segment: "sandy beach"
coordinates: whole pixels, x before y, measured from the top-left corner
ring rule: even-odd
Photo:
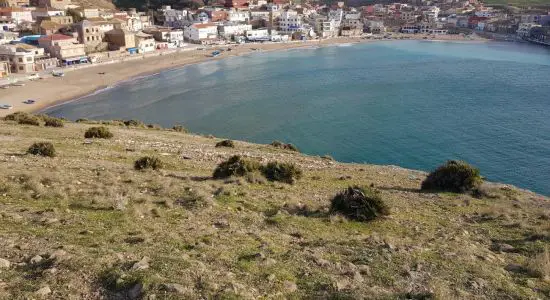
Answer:
[[[132,78],[156,73],[163,70],[181,67],[186,65],[248,54],[260,51],[262,52],[316,46],[327,46],[344,43],[359,43],[381,41],[376,39],[344,38],[339,38],[302,42],[254,44],[249,44],[213,47],[202,50],[195,50],[163,55],[136,60],[107,64],[98,64],[92,67],[66,72],[64,77],[50,77],[28,82],[22,87],[11,87],[7,89],[0,89],[0,103],[13,105],[13,110],[0,110],[0,117],[18,111],[35,112],[54,105],[84,96],[104,88]],[[465,39],[460,36],[447,35],[429,39],[433,40],[472,41],[471,39]],[[215,48],[226,49],[232,47],[232,51],[224,51],[219,57],[208,57]],[[409,35],[410,39],[424,39],[424,35]],[[33,99],[37,102],[31,105],[22,103],[28,99]],[[478,38],[473,41],[483,41]]]

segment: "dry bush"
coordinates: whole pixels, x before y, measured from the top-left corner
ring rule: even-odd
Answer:
[[[350,186],[345,190],[337,194],[331,201],[331,211],[339,213],[351,219],[359,221],[369,221],[381,216],[389,215],[390,211],[389,207],[385,203],[378,192],[370,188],[362,188],[355,186]]]
[[[540,278],[544,280],[550,280],[550,252],[547,245],[543,251],[530,260],[527,267],[533,275]]]
[[[109,130],[108,128],[102,126],[100,127],[92,127],[88,129],[85,133],[85,138],[97,138],[108,139],[113,137],[113,135]]]
[[[231,157],[226,161],[219,164],[214,171],[213,177],[217,179],[226,178],[232,176],[244,176],[250,173],[258,170],[260,166],[258,162],[243,158],[240,156],[236,155]]]
[[[269,162],[267,165],[262,167],[261,170],[264,176],[269,180],[274,181],[278,181],[286,183],[291,184],[298,180],[302,177],[302,172],[300,168],[295,165],[291,163]]]
[[[471,166],[465,162],[461,161],[450,160],[443,165],[438,167],[435,171],[431,172],[426,179],[422,182],[421,189],[424,190],[434,190],[454,192],[458,192],[458,193],[472,190],[478,187],[482,182],[482,178],[477,168]]]
[[[28,148],[27,153],[34,155],[48,157],[54,157],[56,156],[56,152],[54,147],[52,143],[48,142],[37,142],[39,143],[35,143]]]

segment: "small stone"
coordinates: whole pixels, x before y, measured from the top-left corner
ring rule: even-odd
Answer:
[[[47,219],[43,219],[42,222],[45,225],[49,225],[54,224],[59,222],[60,221],[56,218],[45,218]]]
[[[284,281],[283,284],[285,290],[289,293],[291,293],[297,291],[297,286],[294,282],[288,281]]]
[[[40,297],[44,297],[51,293],[52,292],[49,286],[44,286],[35,292],[36,295]]]
[[[0,269],[6,269],[10,268],[10,262],[8,260],[1,258],[0,259]]]
[[[52,259],[59,260],[63,258],[67,255],[67,252],[61,249],[58,249],[51,253],[49,258]]]
[[[494,243],[491,247],[490,249],[493,251],[498,252],[515,252],[516,250],[514,247],[508,244],[504,243]]]
[[[40,255],[38,255],[34,256],[32,259],[31,257],[30,263],[32,264],[36,264],[40,263],[43,259]]]
[[[354,281],[358,283],[362,283],[364,280],[360,272],[359,271],[355,271],[357,272],[354,272],[353,277]]]
[[[228,221],[224,219],[219,219],[221,220],[217,220],[214,224],[215,227],[218,228],[229,228],[230,226],[229,222]]]
[[[357,265],[357,267],[360,273],[364,275],[370,276],[371,275],[371,271],[369,266],[367,265]]]
[[[278,262],[275,259],[271,258],[266,258],[263,262],[262,264],[265,266],[271,266],[276,264]]]
[[[187,293],[188,291],[183,285],[175,283],[167,283],[161,285],[161,289],[165,291],[170,293],[183,294]]]
[[[146,256],[139,260],[141,261],[135,263],[132,267],[131,269],[135,271],[148,269],[149,267],[150,258],[149,258]]]
[[[315,262],[318,266],[325,267],[330,265],[330,261],[327,260],[322,258],[315,258]]]

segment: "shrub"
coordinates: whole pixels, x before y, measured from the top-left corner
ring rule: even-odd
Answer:
[[[356,186],[350,186],[345,190],[337,194],[331,201],[331,212],[337,212],[351,219],[359,221],[367,221],[372,220],[380,216],[389,215],[390,211],[388,206],[384,202],[376,190],[369,188],[364,189]]]
[[[55,149],[52,143],[46,142],[38,142],[40,143],[35,143],[28,148],[27,153],[34,155],[37,155],[47,157],[55,157],[56,155]]]
[[[148,123],[147,128],[152,129],[154,129],[159,130],[163,128],[160,125],[156,124],[149,124]]]
[[[300,179],[302,175],[302,171],[295,165],[290,163],[269,162],[266,166],[262,167],[262,172],[265,177],[269,180],[274,181],[278,181],[287,183],[291,184],[295,182],[296,180]]]
[[[85,118],[80,118],[75,121],[77,123],[85,123],[89,122],[89,120]]]
[[[469,165],[465,162],[461,161],[450,160],[443,165],[438,167],[435,171],[431,172],[426,179],[422,182],[421,189],[424,190],[437,190],[453,192],[463,192],[471,190],[478,187],[481,184],[482,180],[478,169]]]
[[[147,156],[139,159],[135,161],[134,167],[136,170],[140,170],[151,169],[156,170],[160,169],[164,166],[163,165],[162,161],[158,158],[154,157],[147,157]]]
[[[213,176],[215,179],[226,178],[232,176],[244,176],[259,169],[259,163],[255,161],[249,160],[241,157],[241,156],[236,155],[231,157],[226,161],[219,164],[214,171]]]
[[[546,280],[550,279],[550,252],[547,245],[543,250],[543,251],[539,253],[533,258],[529,262],[527,267],[529,271],[532,275],[542,279]]]
[[[40,122],[38,118],[35,116],[27,114],[23,114],[19,116],[18,121],[17,119],[18,124],[30,125],[35,126],[40,126]]]
[[[234,148],[235,146],[233,141],[231,140],[225,140],[221,141],[217,143],[216,143],[215,147],[227,147]]]
[[[175,204],[180,205],[188,209],[194,209],[203,208],[208,206],[211,204],[207,196],[206,196],[202,193],[189,189],[182,196],[177,199],[176,198]]]
[[[124,120],[124,125],[131,127],[144,127],[145,125],[144,123],[138,120],[126,120],[125,122]]]
[[[102,126],[100,127],[92,127],[88,129],[85,133],[85,138],[99,138],[108,139],[113,137],[113,135],[109,130],[108,128]]]
[[[45,125],[47,127],[64,127],[64,123],[61,119],[53,117],[44,117]]]
[[[274,147],[283,149],[293,151],[299,152],[299,149],[294,145],[290,143],[283,143],[279,141],[273,141],[270,145]]]
[[[179,125],[174,125],[172,129],[177,132],[179,132],[186,133],[187,131],[183,126]]]

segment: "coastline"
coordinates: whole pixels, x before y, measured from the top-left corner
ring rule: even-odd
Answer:
[[[97,93],[125,82],[131,81],[143,77],[151,76],[160,72],[208,61],[220,60],[228,57],[241,56],[250,54],[303,48],[332,46],[340,44],[348,44],[367,43],[383,41],[398,41],[402,39],[365,39],[354,37],[341,37],[331,39],[302,42],[231,45],[216,46],[202,50],[192,50],[176,53],[165,54],[141,59],[97,65],[77,70],[66,72],[64,78],[50,77],[35,81],[28,81],[24,87],[14,87],[4,90],[0,90],[0,103],[13,105],[13,110],[0,110],[0,117],[19,111],[30,112],[37,112],[69,102],[77,101],[91,94]],[[480,38],[474,39],[466,39],[459,36],[440,36],[436,38],[424,39],[424,35],[406,35],[411,40],[442,41],[453,42],[480,42],[489,40]],[[209,56],[213,48],[227,48],[232,47],[232,52],[224,51],[222,55],[214,58]],[[28,99],[38,100],[35,104],[29,105],[22,103]]]

